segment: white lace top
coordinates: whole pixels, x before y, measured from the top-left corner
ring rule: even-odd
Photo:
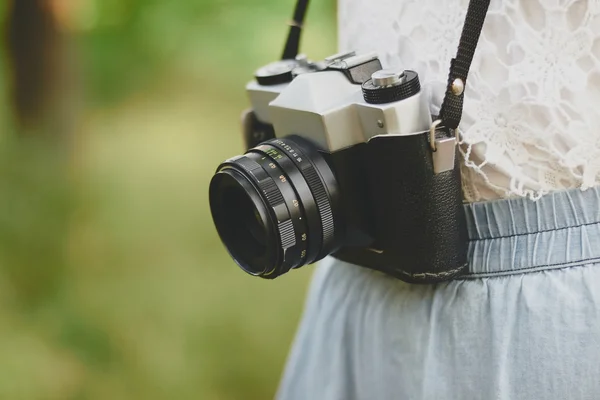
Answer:
[[[576,187],[584,189],[600,183],[600,0],[491,0],[490,9],[467,83],[463,118],[460,127],[464,160],[463,173],[465,200],[475,201],[514,196],[538,197],[550,191]],[[432,113],[437,113],[443,97],[450,61],[455,54],[469,0],[339,0],[340,50],[377,51],[385,66],[400,66],[417,71],[432,102]]]

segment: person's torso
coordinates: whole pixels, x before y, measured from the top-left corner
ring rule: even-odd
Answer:
[[[600,0],[492,0],[467,84],[463,119],[461,124],[462,148],[465,160],[463,171],[465,200],[474,201],[513,196],[537,197],[550,191],[577,187],[586,188],[600,183],[600,114],[597,107],[600,101]],[[444,93],[450,61],[455,54],[469,0],[340,0],[339,4],[340,50],[377,51],[385,66],[400,66],[417,71],[432,102],[432,114],[437,111]]]

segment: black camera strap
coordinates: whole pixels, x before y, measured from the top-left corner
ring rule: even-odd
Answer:
[[[445,97],[442,104],[439,117],[441,121],[441,125],[451,129],[456,129],[459,125],[462,116],[464,95],[468,74],[480,36],[490,2],[490,0],[471,0],[467,12],[460,40],[456,57],[451,60],[451,64]]]
[[[282,56],[281,60],[295,59],[298,54],[303,26],[304,21],[309,3],[309,0],[298,0],[296,4],[292,21],[289,24],[290,28]]]

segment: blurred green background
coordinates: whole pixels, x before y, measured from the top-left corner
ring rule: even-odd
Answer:
[[[300,316],[312,266],[270,282],[254,279],[241,272],[228,257],[213,228],[207,202],[207,184],[219,161],[244,151],[239,128],[239,114],[248,104],[243,88],[256,68],[279,57],[295,1],[291,0],[41,0],[50,4],[64,44],[65,79],[46,103],[50,112],[33,127],[21,125],[15,116],[10,56],[5,39],[0,55],[0,399],[272,399]],[[335,0],[312,2],[302,48],[312,58],[319,59],[336,51]],[[10,1],[0,4],[0,23],[5,33],[10,19]]]

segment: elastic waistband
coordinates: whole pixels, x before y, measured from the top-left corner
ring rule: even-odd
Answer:
[[[503,275],[589,264],[600,262],[600,187],[583,191],[577,189],[551,193],[535,201],[522,198],[506,199],[465,205],[470,242],[469,255],[471,277],[479,277]]]

